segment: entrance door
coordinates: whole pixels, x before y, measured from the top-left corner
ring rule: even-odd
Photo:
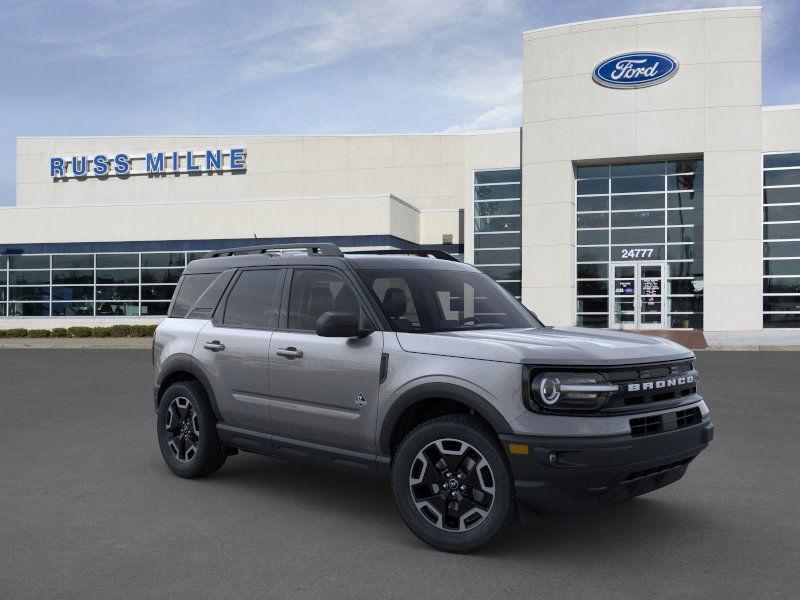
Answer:
[[[613,328],[638,330],[655,329],[662,329],[666,328],[665,305],[663,297],[666,264],[662,262],[625,262],[627,263],[611,263],[611,293],[610,298],[611,324]]]

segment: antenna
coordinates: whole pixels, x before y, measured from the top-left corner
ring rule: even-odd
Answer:
[[[254,233],[253,236],[255,240],[257,245],[260,244],[259,240],[256,233]]]

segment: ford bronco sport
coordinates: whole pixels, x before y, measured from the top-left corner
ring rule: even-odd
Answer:
[[[441,251],[383,251],[342,253],[335,245],[288,245],[214,251],[186,266],[166,318],[156,330],[153,347],[158,444],[166,464],[177,476],[192,478],[219,470],[228,456],[246,451],[390,479],[398,512],[414,534],[436,548],[457,553],[472,550],[499,536],[519,514],[524,522],[537,514],[563,514],[627,499],[675,482],[714,436],[707,406],[698,392],[692,352],[658,337],[599,330],[546,327],[507,291],[484,274]]]

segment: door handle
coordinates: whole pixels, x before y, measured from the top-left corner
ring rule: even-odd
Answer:
[[[303,357],[303,351],[291,346],[290,347],[278,349],[276,352],[277,355],[284,357],[288,359],[301,358]]]
[[[203,347],[214,352],[221,351],[225,349],[225,345],[217,340],[205,342]]]

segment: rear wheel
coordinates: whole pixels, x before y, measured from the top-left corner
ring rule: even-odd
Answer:
[[[216,433],[216,422],[204,389],[198,382],[179,382],[170,386],[163,394],[157,414],[157,433],[160,450],[167,465],[176,475],[187,478],[197,477],[210,474],[219,469],[226,460]]]
[[[479,419],[466,415],[449,415],[431,420],[417,427],[402,442],[394,458],[392,473],[392,488],[397,508],[409,528],[421,539],[435,548],[452,552],[468,552],[486,544],[504,532],[517,516],[512,474],[502,450],[492,431]]]

